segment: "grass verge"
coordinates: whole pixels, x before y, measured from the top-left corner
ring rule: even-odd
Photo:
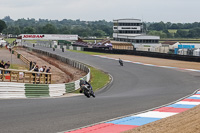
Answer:
[[[11,44],[14,43],[12,42],[16,40],[16,38],[5,38],[4,40]]]
[[[91,77],[90,82],[94,91],[98,90],[98,89],[102,88],[107,84],[109,83],[110,79],[109,75],[98,69],[91,67],[89,67],[91,71]],[[79,93],[79,89],[75,91],[75,93]]]
[[[102,88],[107,84],[109,83],[110,79],[109,75],[100,70],[96,69],[97,68],[90,67],[91,73],[91,84],[93,88],[94,92],[95,91],[101,88]]]
[[[11,64],[10,69],[24,70],[28,70],[28,67],[23,65],[15,64]]]

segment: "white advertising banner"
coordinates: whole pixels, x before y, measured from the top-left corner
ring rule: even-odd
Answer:
[[[78,40],[78,35],[70,35],[56,34],[22,34],[19,36],[21,36],[23,40]]]

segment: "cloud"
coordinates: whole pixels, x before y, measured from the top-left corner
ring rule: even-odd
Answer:
[[[26,18],[33,18],[40,19],[38,18],[49,19],[72,19],[91,20],[95,20],[104,19],[110,21],[114,19],[123,18],[136,18],[143,19],[148,22],[159,21],[184,22],[189,22],[200,21],[200,14],[199,16],[200,8],[197,6],[200,5],[200,0],[167,0],[169,1],[163,0],[47,0],[49,1],[43,0],[17,0],[19,1],[13,0],[3,0],[0,5],[0,19],[8,15],[13,19]]]

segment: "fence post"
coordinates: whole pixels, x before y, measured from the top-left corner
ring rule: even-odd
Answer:
[[[35,81],[35,85],[36,83],[36,78],[37,76],[35,72],[35,78],[34,76],[35,80],[34,78]]]
[[[30,73],[29,79],[29,83],[31,83],[32,78],[32,74]]]
[[[39,83],[41,83],[41,78],[42,74],[40,74],[39,77]]]
[[[26,72],[22,72],[24,73],[23,76],[23,84],[25,82],[25,78]]]
[[[52,84],[52,79],[50,74],[50,84]]]
[[[17,83],[19,80],[19,71],[17,77]]]
[[[12,75],[12,71],[10,71],[10,81],[11,83]]]

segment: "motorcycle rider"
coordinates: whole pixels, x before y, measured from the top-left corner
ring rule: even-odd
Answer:
[[[123,62],[119,57],[119,63],[122,67],[123,66]]]
[[[80,93],[84,92],[83,91],[81,86],[84,85],[88,85],[89,89],[90,87],[92,92],[93,92],[91,84],[82,78],[80,80],[79,86],[80,84]]]
[[[88,87],[89,90],[90,88],[90,95],[94,97],[95,97],[95,95],[92,88],[91,84],[82,78],[80,80],[80,85],[79,83],[80,87],[80,93],[83,93],[84,90],[83,89],[81,86],[83,85],[87,85]],[[91,96],[86,96],[89,98]]]

